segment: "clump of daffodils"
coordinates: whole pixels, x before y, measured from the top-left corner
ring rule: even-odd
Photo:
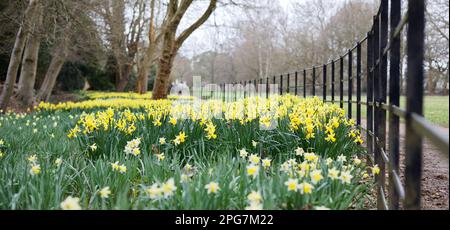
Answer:
[[[197,167],[193,166],[189,164],[186,164],[183,169],[183,173],[189,177],[195,176],[194,175],[197,170]]]
[[[375,166],[371,168],[371,171],[373,175],[378,175],[380,173],[380,169],[377,164],[376,166],[375,164]]]
[[[162,145],[166,144],[166,139],[164,138],[159,138],[159,144]]]
[[[305,152],[303,148],[299,147],[294,151],[296,152],[296,156],[303,156],[303,155]]]
[[[159,153],[161,154],[156,154],[156,157],[158,161],[163,161],[165,158],[165,154],[163,153]]]
[[[29,162],[30,168],[29,173],[33,176],[37,175],[41,173],[41,167],[38,163],[38,156],[37,158],[36,154],[34,154],[27,157],[27,161]]]
[[[79,198],[75,197],[69,196],[60,204],[61,209],[66,210],[80,210],[82,209],[79,203]]]
[[[210,139],[215,139],[217,138],[216,129],[215,125],[211,122],[208,122],[206,125],[205,132],[207,132],[207,139],[212,140]]]
[[[249,210],[262,210],[263,208],[263,202],[262,204],[263,198],[260,192],[258,191],[252,191],[247,197],[247,198],[249,205],[244,209]]]
[[[116,171],[122,174],[125,174],[127,171],[127,167],[124,165],[119,164],[119,162],[114,162],[116,163],[111,163],[111,168],[112,166],[113,171]]]
[[[99,191],[99,193],[100,197],[104,199],[109,198],[109,196],[111,193],[110,187],[108,186],[103,188]]]
[[[219,192],[220,190],[219,184],[216,182],[211,182],[206,185],[205,184],[205,189],[206,189],[208,194],[212,194],[211,193],[215,194]]]
[[[30,173],[32,176],[40,174],[41,170],[41,168],[39,164],[32,164],[30,169]]]
[[[62,158],[58,158],[54,161],[54,165],[55,164],[57,168],[59,168],[63,162]]]
[[[246,169],[247,171],[247,175],[253,178],[256,178],[258,176],[260,167],[258,167],[260,166],[255,164],[252,164],[248,165]]]
[[[94,144],[93,144],[90,146],[89,147],[92,152],[95,152],[96,151],[98,147],[97,146],[95,142]]]
[[[259,163],[261,159],[260,157],[255,154],[251,154],[249,157],[249,159],[250,163],[255,164],[259,164]]]
[[[174,195],[177,188],[175,184],[175,182],[173,178],[169,178],[165,183],[155,183],[151,186],[145,189],[145,192],[150,199],[154,200],[158,200],[164,198],[168,198]]]
[[[187,137],[188,136],[184,133],[186,132],[180,132],[179,135],[176,136],[174,142],[175,145],[179,145],[185,142]]]
[[[128,141],[124,151],[127,155],[139,156],[141,153],[141,149],[140,151],[139,145],[141,144],[141,140],[140,138],[136,138],[136,139],[129,141]]]
[[[247,158],[248,154],[249,153],[245,150],[247,149],[241,149],[239,152],[240,157],[244,159]]]
[[[271,164],[271,162],[272,160],[268,158],[266,158],[262,160],[262,166],[266,169],[270,168]]]
[[[287,185],[287,190],[291,192],[291,191],[293,192],[297,192],[299,188],[298,179],[289,178],[288,181],[285,182],[286,187]]]

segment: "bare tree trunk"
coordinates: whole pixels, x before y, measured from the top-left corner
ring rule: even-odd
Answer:
[[[17,34],[14,46],[9,63],[7,75],[6,79],[0,99],[0,110],[6,111],[9,101],[13,94],[14,85],[16,81],[17,76],[20,64],[25,46],[26,41],[29,31],[29,24],[33,17],[37,4],[39,0],[30,0],[29,4],[25,12],[22,24],[19,29]]]
[[[36,97],[36,101],[48,101],[50,97],[56,81],[61,69],[64,64],[67,57],[67,41],[62,41],[62,45],[58,47],[57,48],[48,69],[44,80]]]
[[[120,69],[122,70],[117,83],[116,86],[116,91],[120,92],[124,92],[126,87],[128,84],[130,79],[132,67],[132,64],[128,64],[130,63],[126,64],[121,68]]]
[[[155,53],[156,47],[158,45],[159,39],[157,39],[155,32],[155,0],[151,0],[150,5],[150,18],[149,37],[148,35],[149,40],[149,44],[144,52],[143,56],[138,63],[138,79],[136,88],[136,92],[140,94],[145,94],[148,89],[148,76],[150,72],[153,61],[153,57]]]
[[[42,24],[43,18],[43,8],[42,4],[39,4],[36,9],[35,19],[36,18],[33,30],[34,34],[28,38],[27,44],[22,62],[21,75],[19,81],[19,88],[17,98],[22,104],[24,106],[28,107],[32,105],[34,97],[34,89],[37,67],[38,57],[40,46],[40,37],[39,35]]]
[[[159,99],[163,99],[167,98],[170,76],[177,49],[174,44],[175,42],[173,38],[175,31],[168,31],[165,36],[164,43],[163,47],[164,47],[162,54],[159,60],[158,66],[159,66],[152,93],[152,99],[158,100]]]
[[[148,84],[148,76],[149,72],[147,68],[143,67],[139,70],[138,74],[138,78],[137,83],[136,92],[140,94],[144,94],[147,92]]]
[[[170,76],[174,60],[178,50],[187,38],[197,29],[207,21],[216,8],[217,0],[211,0],[208,7],[201,17],[176,37],[176,32],[180,22],[186,12],[193,1],[191,0],[182,1],[179,7],[178,5],[178,1],[170,0],[168,8],[168,21],[169,23],[164,33],[164,39],[162,55],[159,60],[158,73],[155,82],[152,95],[152,99],[163,99],[167,98],[168,90],[170,82]]]

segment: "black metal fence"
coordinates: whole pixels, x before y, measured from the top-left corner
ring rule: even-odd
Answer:
[[[323,65],[314,67],[297,72],[279,75],[264,79],[258,79],[231,83],[235,85],[267,85],[262,90],[266,90],[265,95],[269,96],[269,84],[278,84],[279,94],[292,94],[305,97],[310,96],[317,96],[316,86],[322,89],[322,99],[328,103],[339,103],[341,108],[346,108],[349,119],[353,117],[353,107],[356,107],[356,124],[367,133],[367,149],[369,154],[380,168],[380,174],[376,177],[377,185],[377,209],[399,209],[401,201],[404,209],[420,209],[422,162],[422,140],[427,137],[448,159],[449,147],[449,140],[447,134],[440,133],[439,129],[423,118],[424,78],[425,0],[408,0],[406,11],[402,14],[401,0],[381,0],[381,4],[377,13],[373,19],[373,26],[364,38],[342,56]],[[400,57],[402,44],[407,44],[407,71],[406,76],[407,82],[406,109],[400,108]],[[405,121],[405,162],[404,183],[402,183],[399,170],[400,160],[400,118]],[[363,128],[361,123],[362,105],[367,109],[366,128]],[[366,100],[362,101],[362,81],[363,77],[366,83]],[[402,41],[402,31],[407,28],[406,41]],[[362,57],[362,51],[364,47],[366,55],[366,61]],[[344,91],[348,92],[347,97],[344,101]],[[225,91],[225,83],[220,87]],[[321,84],[316,83],[322,77]],[[355,101],[352,93],[356,93]]]

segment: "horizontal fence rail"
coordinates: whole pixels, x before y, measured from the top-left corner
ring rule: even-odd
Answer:
[[[309,92],[311,96],[319,96],[315,88],[321,86],[323,102],[336,103],[342,108],[346,108],[349,119],[353,118],[353,107],[356,106],[356,122],[360,129],[365,130],[367,139],[366,144],[368,154],[373,158],[373,162],[379,166],[381,172],[376,176],[377,188],[377,209],[401,209],[400,202],[403,209],[420,209],[422,166],[422,140],[427,137],[448,159],[449,151],[449,137],[436,126],[427,121],[423,116],[424,80],[425,0],[409,0],[404,14],[402,15],[401,0],[381,0],[379,10],[373,18],[373,24],[368,34],[343,55],[325,64],[277,76],[231,83],[235,85],[240,84],[244,87],[252,85],[259,91],[264,90],[267,98],[272,93],[286,94],[307,97]],[[402,44],[406,44],[407,48],[406,99],[406,109],[400,108],[400,56]],[[402,182],[399,170],[400,162],[400,119],[404,120],[405,126],[405,160],[404,185]],[[362,105],[366,106],[366,127],[362,128]],[[364,102],[362,96],[362,85],[363,77],[366,82],[366,97]],[[406,38],[402,43],[402,32],[408,27]],[[222,94],[225,101],[225,84],[221,84]],[[363,66],[362,48],[365,48],[365,66]],[[277,84],[279,89],[271,89],[271,84]],[[347,99],[344,101],[344,91],[347,91]],[[238,92],[234,92],[234,100],[238,97]],[[250,96],[244,92],[243,97]],[[316,82],[321,79],[321,83]]]

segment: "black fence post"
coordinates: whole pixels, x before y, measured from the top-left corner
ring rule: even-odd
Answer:
[[[356,120],[358,128],[359,127],[361,126],[361,76],[362,78],[361,73],[361,44],[362,43],[358,42],[357,47],[357,64],[356,75],[357,95],[357,108],[356,106],[357,111],[356,112],[357,116]]]
[[[280,75],[280,95],[283,95],[283,75]]]
[[[248,85],[248,82],[246,81],[244,81],[244,86],[243,84],[244,89],[243,96],[244,94],[244,99],[247,98],[248,95],[246,94],[248,93],[246,89]]]
[[[299,95],[298,94],[298,72],[295,72],[295,96]]]
[[[225,88],[225,83],[222,83],[221,86],[223,87],[219,88],[223,90],[221,90],[222,92],[222,101],[225,102],[226,101],[225,96],[226,89]]]
[[[340,78],[339,82],[340,88],[340,108],[344,108],[344,76],[344,59],[341,55],[340,60]]]
[[[407,46],[408,63],[407,70],[407,112],[408,116],[406,120],[406,166],[405,173],[406,191],[404,209],[420,209],[420,203],[422,167],[422,137],[413,129],[411,114],[423,115],[423,88],[424,70],[423,66],[424,56],[424,40],[425,18],[424,14],[425,8],[425,0],[408,0],[408,6],[409,20],[407,36],[408,43]]]
[[[290,92],[290,75],[288,72],[287,77],[287,90],[286,91],[288,95]]]
[[[380,23],[380,46],[379,53],[380,64],[379,68],[380,72],[379,87],[379,108],[378,112],[379,122],[375,124],[379,127],[379,132],[377,136],[379,140],[379,146],[380,156],[386,149],[386,120],[387,114],[386,110],[382,108],[382,104],[386,104],[387,100],[387,55],[384,54],[384,49],[388,46],[389,16],[389,5],[388,0],[381,0]],[[380,191],[384,196],[385,180],[386,162],[384,161],[382,155],[380,162],[380,174],[379,174],[382,191]],[[383,203],[384,209],[388,207],[383,198]]]
[[[316,85],[316,68],[315,65],[312,69],[312,95],[313,97],[316,96],[316,87],[315,89]]]
[[[275,87],[276,81],[276,76],[274,76],[273,79],[273,87]],[[274,89],[274,93],[276,93],[276,90],[275,92],[276,89]]]
[[[367,125],[366,123],[367,129],[366,135],[367,143],[367,148],[369,156],[373,156],[374,152],[373,151],[374,146],[373,145],[373,116],[373,85],[374,51],[374,47],[373,28],[368,34],[367,45],[367,97],[366,95],[367,103]]]
[[[242,91],[241,88],[242,90],[241,86],[243,86],[242,81],[239,81],[238,85],[239,84],[238,86],[239,90],[239,99],[241,99],[244,93],[245,95],[245,92],[242,92]],[[245,89],[245,86],[244,87]]]
[[[334,105],[335,101],[335,61],[333,60],[331,64],[331,94],[332,102]]]
[[[323,71],[322,69],[323,73],[323,98],[324,104],[327,100],[327,65],[323,65]]]
[[[391,39],[390,64],[389,72],[390,70],[389,93],[389,101],[390,105],[399,107],[400,103],[400,54],[401,50],[400,43],[400,35],[394,37],[395,30],[401,19],[401,0],[391,0],[390,20],[391,36],[390,34]],[[389,208],[395,210],[399,209],[399,195],[395,188],[394,176],[392,172],[393,170],[398,176],[399,170],[399,117],[391,112],[389,115],[389,138],[390,164],[392,168],[389,172]]]
[[[270,88],[269,90],[270,80],[268,76],[266,79],[266,99],[270,98],[269,97],[269,92]]]
[[[353,97],[352,93],[353,95],[353,54],[352,50],[349,50],[348,53],[348,118],[351,119],[352,119],[353,115],[353,109],[352,111],[353,106],[353,102],[352,101]]]
[[[374,46],[375,44],[374,53],[374,61],[375,65],[374,76],[374,100],[375,104],[374,111],[374,129],[375,139],[374,158],[375,164],[380,167],[380,174],[376,175],[377,189],[377,206],[379,210],[384,209],[383,200],[384,193],[383,190],[384,181],[381,172],[381,168],[383,165],[383,160],[381,154],[381,144],[380,140],[381,132],[381,111],[380,113],[381,107],[380,103],[381,93],[381,77],[380,64],[381,56],[380,58],[381,51],[380,53],[381,48],[380,44],[381,40],[380,35],[380,16],[378,15],[375,20],[374,39],[375,37]]]
[[[306,98],[306,75],[307,73],[305,68],[303,71],[303,97]]]
[[[237,101],[237,95],[236,82],[233,83],[234,97],[234,101]]]

